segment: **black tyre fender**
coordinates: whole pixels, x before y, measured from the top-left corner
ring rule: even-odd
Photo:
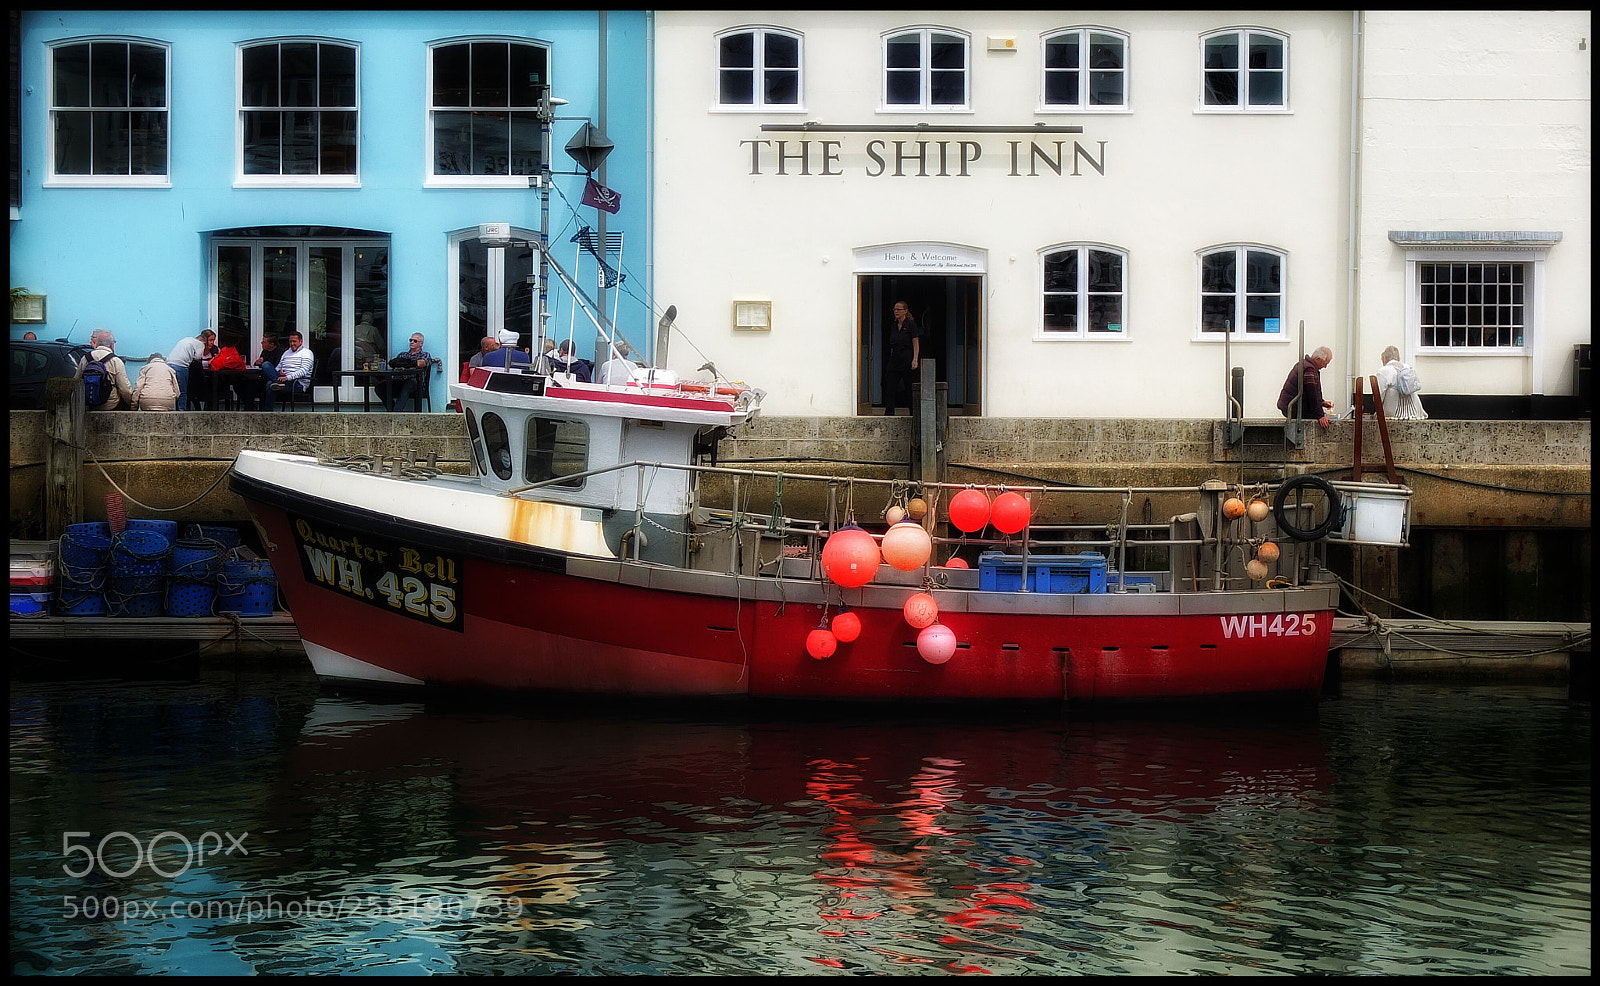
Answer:
[[[1279,488],[1274,498],[1273,515],[1279,529],[1292,538],[1299,541],[1313,541],[1325,537],[1343,522],[1344,508],[1341,498],[1331,483],[1319,476],[1307,474],[1290,477]],[[1295,527],[1288,519],[1286,505],[1293,493],[1303,487],[1321,490],[1329,500],[1329,514],[1319,525],[1308,530]]]

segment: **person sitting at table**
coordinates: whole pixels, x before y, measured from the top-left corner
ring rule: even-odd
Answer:
[[[490,367],[526,366],[531,365],[531,357],[527,352],[514,348],[518,338],[517,333],[510,330],[503,330],[499,337],[499,348],[484,355],[481,366]]]
[[[485,356],[501,348],[499,340],[492,336],[485,336],[480,341],[479,351],[469,361],[469,367],[482,367]]]
[[[250,399],[249,387],[245,385],[242,374],[248,369],[248,364],[235,346],[221,346],[209,362],[208,368],[211,374],[222,376],[214,377],[213,389],[219,399],[232,407]]]
[[[286,395],[295,394],[304,395],[311,391],[314,356],[310,349],[305,346],[302,334],[298,330],[289,333],[289,349],[279,359],[275,381],[270,386]]]
[[[590,382],[592,377],[592,365],[589,361],[576,356],[573,351],[573,342],[569,339],[561,342],[553,361],[556,372],[562,372],[571,373],[578,382]]]
[[[252,366],[261,370],[262,378],[257,385],[259,392],[254,396],[260,403],[261,410],[270,411],[274,410],[273,393],[270,383],[277,378],[277,363],[282,354],[277,342],[276,334],[268,333],[263,335],[259,356],[253,361]]]
[[[381,384],[378,388],[386,410],[393,411],[407,400],[415,401],[419,385],[426,386],[428,369],[433,359],[422,349],[424,341],[422,333],[413,333],[410,338],[408,350],[390,359],[388,365],[391,371],[417,371],[404,376],[393,377]]]

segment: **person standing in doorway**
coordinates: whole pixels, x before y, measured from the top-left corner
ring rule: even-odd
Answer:
[[[887,331],[882,392],[885,416],[893,416],[900,406],[905,406],[909,413],[915,413],[912,403],[912,389],[920,362],[920,347],[921,329],[910,313],[908,303],[899,300],[893,307],[893,320]]]

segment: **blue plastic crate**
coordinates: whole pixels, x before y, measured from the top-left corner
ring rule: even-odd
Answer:
[[[1027,559],[1026,584],[1028,591],[1046,593],[1106,593],[1107,563],[1105,556],[1097,551],[1069,555],[1030,555]],[[979,586],[984,591],[1019,591],[1024,583],[1022,556],[995,551],[981,553],[979,560]]]

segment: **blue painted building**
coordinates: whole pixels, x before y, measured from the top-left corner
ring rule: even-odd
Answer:
[[[536,346],[538,251],[527,245],[541,234],[541,99],[556,97],[549,144],[553,177],[547,222],[552,256],[642,350],[654,321],[649,302],[651,64],[647,13],[583,11],[32,11],[13,14],[13,166],[10,233],[10,285],[45,297],[45,322],[10,328],[85,343],[94,327],[111,328],[124,358],[164,352],[208,325],[252,359],[264,335],[300,331],[316,355],[319,397],[360,398],[348,375],[369,357],[402,353],[414,331],[441,365],[430,386],[435,408],[486,332],[516,330],[520,349]],[[614,215],[581,202],[587,178],[564,148],[587,120],[613,139],[616,147],[591,176],[621,197]],[[595,331],[558,277],[549,277],[546,333],[591,353]],[[479,238],[483,223],[509,223],[513,245],[498,249]],[[593,252],[572,240],[587,227]],[[621,281],[603,275],[600,253]]]

